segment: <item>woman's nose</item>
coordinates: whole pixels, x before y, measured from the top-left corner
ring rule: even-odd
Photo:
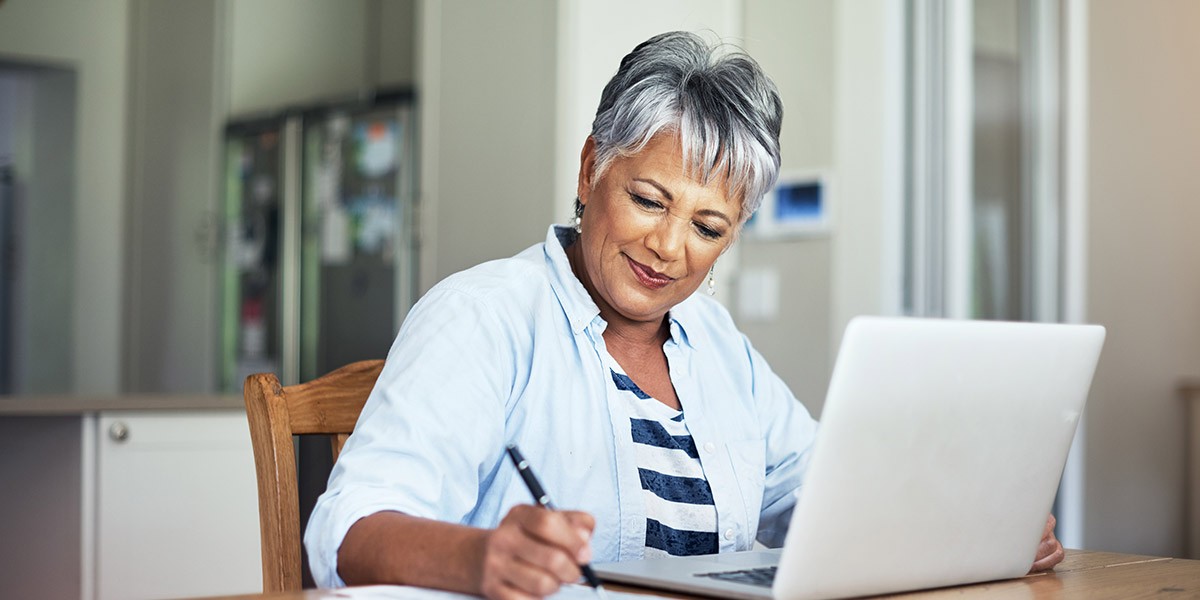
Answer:
[[[661,260],[670,261],[677,259],[682,253],[683,247],[686,240],[688,221],[665,213],[647,237],[647,245]]]

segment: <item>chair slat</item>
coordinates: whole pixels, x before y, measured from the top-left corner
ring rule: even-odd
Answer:
[[[264,592],[297,591],[301,589],[301,567],[299,505],[296,463],[292,441],[293,435],[324,434],[331,436],[335,460],[353,428],[384,364],[383,359],[352,363],[307,383],[284,387],[274,374],[256,374],[248,377],[243,388],[255,460],[259,500]]]

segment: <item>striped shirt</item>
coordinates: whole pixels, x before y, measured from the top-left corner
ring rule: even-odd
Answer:
[[[644,393],[626,374],[610,366],[612,380],[629,412],[631,433],[642,489],[646,515],[645,558],[718,553],[719,549],[717,530],[717,516],[712,491],[703,470],[696,445],[688,429],[682,411],[677,411]]]

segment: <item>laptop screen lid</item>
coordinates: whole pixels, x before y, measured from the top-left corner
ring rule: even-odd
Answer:
[[[785,543],[773,591],[779,600],[867,595],[1014,577],[1025,574],[1033,561],[1099,356],[1106,331],[1098,326],[867,317],[857,317],[848,325],[834,370],[810,464]]]

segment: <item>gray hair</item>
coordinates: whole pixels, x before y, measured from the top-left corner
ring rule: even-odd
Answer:
[[[752,58],[740,51],[718,54],[719,46],[707,44],[699,35],[687,32],[668,32],[648,39],[623,58],[618,70],[603,91],[591,132],[595,145],[595,178],[599,178],[617,157],[638,153],[660,131],[676,131],[681,139],[684,164],[690,175],[706,185],[716,175],[726,175],[731,194],[742,196],[741,222],[756,210],[777,179],[780,163],[779,137],[782,118],[782,105],[777,88]]]

